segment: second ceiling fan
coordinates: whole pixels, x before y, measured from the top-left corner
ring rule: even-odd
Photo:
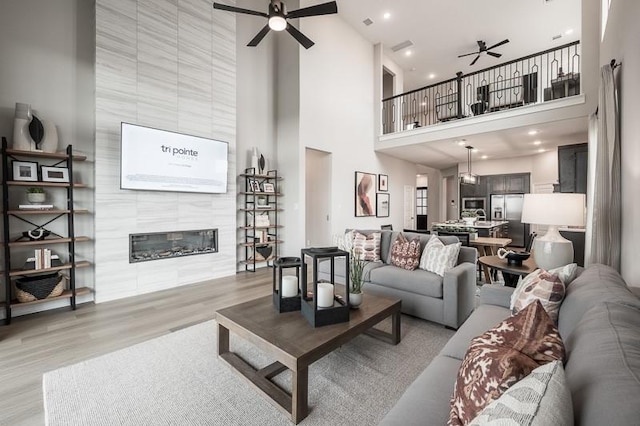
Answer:
[[[263,12],[240,8],[219,3],[213,3],[213,8],[227,11],[264,17],[268,19],[267,23],[247,45],[253,47],[257,46],[267,34],[270,30],[279,31],[285,30],[291,34],[297,41],[307,49],[313,46],[314,42],[312,41],[297,29],[287,22],[288,19],[295,19],[304,17],[317,16],[337,13],[337,3],[334,1],[295,10],[287,13],[283,2],[275,0],[270,1],[268,14]]]
[[[458,58],[473,55],[477,55],[475,59],[471,62],[470,66],[473,66],[478,60],[480,56],[483,52],[491,56],[498,58],[502,56],[502,54],[491,52],[490,50],[505,44],[509,42],[509,38],[504,40],[489,47],[487,47],[485,42],[479,39],[477,42],[479,49],[477,52],[467,53],[468,54],[459,55]]]

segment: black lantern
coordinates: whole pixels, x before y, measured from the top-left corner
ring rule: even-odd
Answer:
[[[273,286],[272,290],[274,306],[279,313],[298,311],[301,309],[301,294],[299,289],[301,260],[296,257],[281,257],[274,261],[273,272]],[[287,268],[295,268],[295,277],[288,275],[283,276],[283,269]],[[285,282],[283,283],[283,277]]]
[[[301,250],[302,266],[301,283],[302,297],[301,310],[303,315],[312,326],[316,327],[349,321],[349,266],[349,253],[333,247],[325,248],[310,248]],[[345,257],[345,286],[335,284],[335,257]],[[330,263],[330,282],[318,281],[318,262],[326,258]],[[313,276],[311,294],[307,289],[307,270],[306,257],[310,257],[313,264]],[[344,297],[339,296],[336,291],[344,292]]]

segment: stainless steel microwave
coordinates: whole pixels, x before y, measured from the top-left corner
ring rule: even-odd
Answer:
[[[488,206],[487,205],[487,201],[485,197],[462,197],[462,210],[474,210],[481,209],[486,211]]]

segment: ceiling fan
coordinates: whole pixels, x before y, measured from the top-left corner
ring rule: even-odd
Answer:
[[[470,66],[473,66],[477,61],[482,53],[484,52],[489,55],[498,58],[502,56],[502,54],[491,52],[490,50],[505,44],[509,42],[509,38],[504,40],[489,47],[487,47],[485,42],[479,39],[477,42],[479,49],[477,52],[467,53],[468,54],[459,55],[458,58],[473,55],[477,55],[475,59],[471,62]]]
[[[337,13],[337,3],[334,1],[295,10],[287,13],[283,2],[276,0],[270,0],[268,13],[245,9],[214,2],[212,8],[227,11],[264,17],[268,19],[267,23],[247,45],[253,47],[257,46],[270,30],[279,31],[285,30],[291,34],[297,41],[307,49],[313,46],[314,42],[312,41],[297,29],[287,22],[287,19],[293,19],[305,17],[333,14]]]

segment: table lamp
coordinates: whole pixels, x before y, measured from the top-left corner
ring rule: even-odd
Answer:
[[[558,226],[585,226],[585,195],[570,193],[552,193],[550,194],[524,194],[522,222],[526,223],[549,226],[547,232],[544,236],[536,237],[532,247],[533,257],[538,267],[547,270],[572,263],[574,254],[572,242],[561,236],[558,230]]]

